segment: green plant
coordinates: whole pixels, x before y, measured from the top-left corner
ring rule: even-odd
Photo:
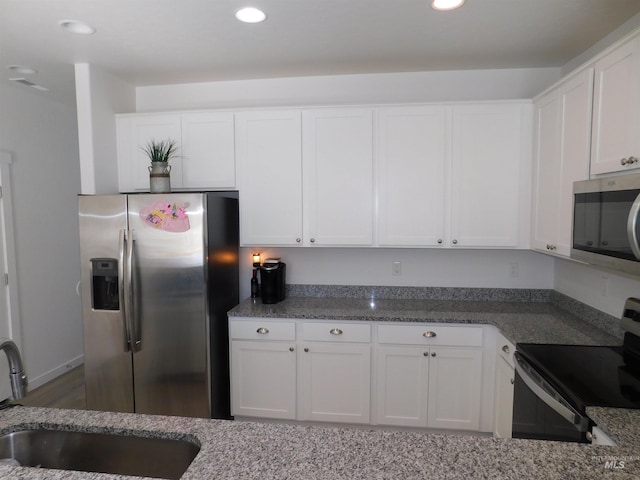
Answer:
[[[177,144],[175,140],[169,139],[158,141],[152,138],[142,149],[147,155],[152,163],[157,162],[167,162],[171,159],[177,157]]]

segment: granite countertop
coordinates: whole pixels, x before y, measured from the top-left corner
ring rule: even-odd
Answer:
[[[533,343],[599,345],[621,345],[621,339],[547,302],[443,300],[342,298],[328,297],[287,297],[284,301],[270,305],[263,305],[259,299],[246,299],[228,313],[231,320],[238,317],[252,317],[365,321],[457,323],[467,324],[486,324],[496,326],[504,336],[513,343]]]
[[[0,433],[33,427],[88,431],[107,431],[116,433],[194,439],[201,445],[201,450],[181,479],[186,480],[220,479],[249,480],[341,480],[400,479],[405,480],[476,479],[541,479],[548,480],[572,478],[600,480],[605,477],[626,480],[637,479],[640,475],[640,437],[637,432],[629,434],[626,424],[640,425],[640,411],[598,409],[596,416],[609,417],[612,427],[611,436],[622,442],[617,448],[558,442],[512,439],[499,439],[483,436],[346,428],[200,419],[86,411],[16,407],[0,412]],[[119,480],[141,478],[102,474],[1,466],[0,478],[13,479]],[[617,427],[626,433],[616,436]]]
[[[404,480],[477,479],[540,479],[549,480],[570,478],[591,479],[613,478],[623,480],[640,479],[640,410],[630,410],[590,407],[587,413],[619,445],[614,447],[558,442],[517,439],[498,439],[483,435],[461,434],[439,434],[420,431],[377,430],[372,427],[339,427],[216,420],[102,412],[15,407],[0,412],[0,434],[27,428],[45,428],[141,435],[195,440],[202,448],[183,476],[183,480],[223,479],[246,480],[319,480],[400,479]],[[322,319],[360,321],[467,323],[494,325],[512,342],[620,345],[620,337],[605,331],[546,301],[461,301],[451,300],[290,297],[274,306],[246,300],[229,312],[230,318],[247,317]],[[92,473],[0,466],[0,478],[15,479],[119,480],[141,478]]]

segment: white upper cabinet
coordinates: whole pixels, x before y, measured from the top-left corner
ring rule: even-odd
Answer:
[[[170,139],[176,141],[178,148],[178,156],[170,161],[171,189],[206,189],[235,188],[235,165],[233,112],[204,112],[195,114],[142,114],[120,115],[116,116],[118,145],[118,166],[119,188],[120,192],[149,191],[149,159],[142,149],[151,140],[161,141]]]
[[[119,188],[120,192],[149,191],[150,184],[149,179],[149,171],[150,161],[143,149],[151,140],[163,141],[170,140],[177,142],[179,153],[182,144],[181,139],[181,119],[179,114],[166,114],[162,115],[125,115],[116,117],[117,125],[117,147]],[[176,187],[181,181],[181,158],[176,158],[170,161],[171,169],[171,186]]]
[[[513,247],[522,246],[523,237],[520,233],[524,225],[528,226],[529,216],[528,194],[530,177],[528,164],[530,160],[531,118],[531,105],[519,103],[460,105],[453,107],[452,134],[452,183],[451,206],[451,233],[450,244],[454,247]],[[524,242],[528,243],[528,231]]]
[[[381,108],[377,112],[377,173],[378,211],[378,244],[382,246],[441,246],[445,237],[445,199],[448,192],[446,186],[446,168],[448,161],[448,135],[447,120],[449,109],[444,106],[406,106]]]
[[[331,245],[368,246],[373,244],[373,108],[332,108],[328,109],[307,110],[303,112],[303,165],[304,179],[303,188],[305,215],[305,245]]]
[[[570,254],[572,227],[573,182],[587,179],[589,175],[589,166],[593,81],[593,69],[587,69],[571,77],[556,88],[536,101],[536,136],[534,158],[533,185],[532,237],[531,242],[533,248],[566,256]]]
[[[294,110],[266,111],[244,112],[236,114],[236,150],[239,174],[241,245],[301,245],[303,236],[302,225],[302,187],[301,112]]]
[[[234,119],[233,113],[225,112],[208,112],[204,113],[182,114],[182,175],[183,187],[204,189],[219,188],[232,188],[236,186],[235,172]]]
[[[602,174],[638,168],[640,155],[640,112],[638,107],[640,100],[640,37],[637,37],[611,52],[595,63],[595,74],[592,149],[591,154],[591,174]]]

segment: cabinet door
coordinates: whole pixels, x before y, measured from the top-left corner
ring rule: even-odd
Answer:
[[[311,110],[303,112],[303,139],[305,226],[305,241],[312,245],[371,245],[373,240],[373,109],[346,108],[334,109]]]
[[[593,88],[593,69],[588,69],[565,83],[561,90],[562,113],[561,131],[562,135],[560,156],[561,164],[559,197],[557,205],[557,238],[555,244],[556,253],[566,256],[570,256],[573,220],[573,182],[589,179],[589,162],[591,135],[591,127]]]
[[[244,112],[236,114],[236,149],[239,168],[240,211],[241,229],[240,233],[242,245],[278,245],[289,246],[302,244],[302,170],[301,147],[301,117],[298,111],[265,111],[263,112]]]
[[[377,406],[377,423],[383,425],[391,425],[415,427],[427,427],[429,352],[427,348],[413,347],[386,347],[380,346],[378,350],[377,365],[377,390],[376,394]]]
[[[537,134],[534,170],[532,243],[534,248],[551,252],[566,256],[570,256],[573,208],[573,182],[587,179],[589,175],[589,158],[591,131],[591,115],[593,84],[593,69],[587,69],[568,80],[551,93],[539,100],[536,106]]]
[[[480,420],[482,364],[482,350],[433,347],[430,351],[428,410],[428,427],[437,428],[468,430],[479,430]]]
[[[532,247],[540,250],[551,251],[558,235],[557,228],[558,209],[561,190],[561,160],[560,156],[561,130],[561,109],[562,105],[559,92],[555,91],[539,100],[535,105],[536,117],[536,133],[533,193],[533,204]]]
[[[225,113],[208,112],[206,113],[182,114],[182,156],[182,188],[206,189],[225,188],[235,188],[235,158],[234,135],[234,120],[233,113]]]
[[[182,155],[181,128],[181,118],[179,114],[164,114],[162,115],[130,115],[117,117],[117,144],[119,188],[121,192],[149,191],[149,172],[150,160],[143,150],[150,140],[162,141],[171,139],[177,142],[179,155]],[[171,186],[179,189],[182,185],[182,177],[181,172],[182,162],[181,158],[175,158],[169,162],[172,168],[171,177]]]
[[[595,64],[594,106],[593,119],[593,132],[591,158],[591,174],[600,174],[640,167],[640,163],[627,163],[629,157],[640,157],[638,134],[640,123],[638,104],[640,100],[640,37],[613,51]],[[625,165],[621,163],[625,158]]]
[[[370,366],[371,348],[369,344],[342,344],[311,342],[305,342],[299,356],[300,364],[300,382],[301,420],[310,420],[368,424],[370,420],[370,380],[371,370]]]
[[[524,156],[523,139],[524,106],[519,104],[504,104],[500,105],[477,105],[455,106],[453,110],[452,155],[452,212],[451,245],[457,247],[518,247],[519,222],[522,217],[529,218],[529,210],[520,208],[521,165]]]
[[[503,357],[498,357],[496,364],[496,378],[494,406],[494,435],[499,438],[512,438],[513,407],[514,387],[514,369]]]
[[[385,246],[436,246],[443,245],[445,226],[445,196],[449,193],[446,187],[445,165],[448,160],[447,136],[447,108],[442,106],[418,106],[412,107],[380,108],[377,112],[377,179],[379,203],[378,208],[378,244]]]
[[[231,381],[232,415],[285,419],[296,419],[296,356],[293,342],[285,343],[241,341],[231,341]]]

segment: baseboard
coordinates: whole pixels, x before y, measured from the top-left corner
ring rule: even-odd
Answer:
[[[28,387],[30,391],[41,386],[76,367],[81,366],[84,362],[84,355],[82,354],[48,371],[43,374],[33,378],[28,378]]]

